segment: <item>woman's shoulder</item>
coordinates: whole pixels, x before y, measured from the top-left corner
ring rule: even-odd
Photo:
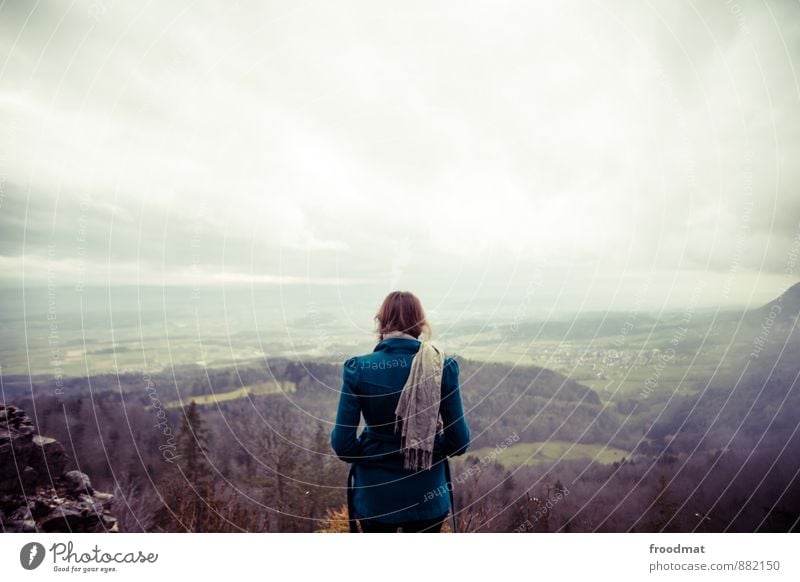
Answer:
[[[446,356],[443,363],[443,373],[446,375],[458,375],[460,370],[458,361],[455,356]]]
[[[347,358],[344,362],[343,366],[346,368],[356,369],[364,367],[365,363],[369,361],[371,356],[375,356],[371,352],[366,354],[354,355]]]

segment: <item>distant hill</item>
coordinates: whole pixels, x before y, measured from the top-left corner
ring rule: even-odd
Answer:
[[[777,324],[792,324],[800,314],[800,282],[798,282],[788,288],[780,295],[771,301],[759,308],[752,310],[750,313],[751,318],[755,320],[766,321],[774,320]]]
[[[664,439],[670,442],[670,448],[679,450],[735,448],[745,450],[754,447],[765,448],[771,446],[788,449],[800,459],[800,433],[797,429],[800,422],[800,331],[795,329],[794,333],[778,342],[768,343],[762,352],[741,362],[738,370],[723,369],[702,392],[675,400],[653,427],[649,435],[660,441]]]

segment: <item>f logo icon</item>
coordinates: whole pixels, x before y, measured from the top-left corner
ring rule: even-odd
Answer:
[[[23,568],[27,570],[32,570],[40,566],[44,559],[45,555],[45,549],[43,545],[37,542],[30,542],[23,546],[20,552],[20,562]]]

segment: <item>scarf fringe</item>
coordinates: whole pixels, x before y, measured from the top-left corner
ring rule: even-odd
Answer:
[[[426,470],[430,469],[432,466],[432,451],[428,450],[413,448],[406,448],[403,450],[404,456],[404,468],[415,471]]]
[[[429,469],[432,467],[433,451],[432,441],[429,447],[425,448],[421,447],[407,447],[406,434],[401,434],[401,448],[404,458],[404,468],[416,471]],[[395,432],[397,432],[398,427],[402,425],[401,419],[397,418],[395,422]]]

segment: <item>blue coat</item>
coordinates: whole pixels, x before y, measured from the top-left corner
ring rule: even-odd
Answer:
[[[336,421],[331,437],[332,448],[340,459],[354,464],[354,517],[374,519],[386,523],[428,519],[445,515],[449,508],[449,494],[446,483],[443,461],[444,457],[464,454],[469,446],[470,432],[464,418],[459,386],[459,366],[454,358],[446,358],[444,364],[440,412],[444,427],[435,440],[433,468],[416,472],[403,468],[399,435],[394,433],[395,410],[410,370],[411,362],[420,345],[420,341],[403,338],[388,338],[378,343],[372,353],[347,359],[343,368],[343,379]],[[357,436],[361,414],[365,422],[365,429]]]

